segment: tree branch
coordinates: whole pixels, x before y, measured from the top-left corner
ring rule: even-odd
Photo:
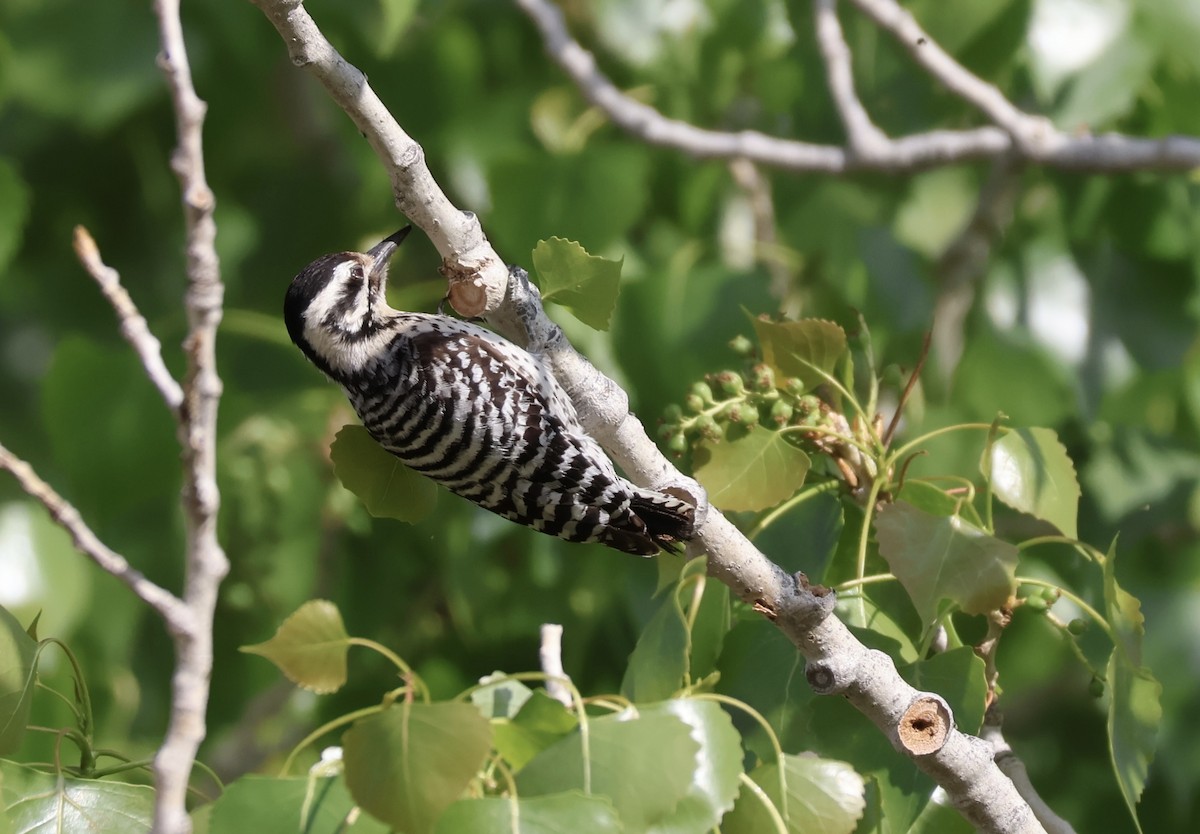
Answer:
[[[850,0],[865,14],[901,41],[914,59],[952,91],[982,110],[996,125],[956,131],[936,130],[893,139],[868,133],[869,118],[854,94],[847,59],[840,51],[833,12],[817,9],[818,37],[830,76],[830,88],[851,142],[850,149],[768,136],[755,131],[723,132],[703,129],[668,117],[622,93],[597,67],[594,57],[569,35],[559,10],[547,0],[515,0],[539,29],[547,53],[571,78],[585,98],[605,112],[615,124],[648,144],[676,149],[697,158],[745,158],[786,171],[834,174],[864,171],[904,173],[960,162],[992,158],[1011,153],[1021,159],[1061,169],[1115,172],[1137,170],[1189,170],[1200,165],[1200,138],[1177,136],[1154,139],[1133,138],[1119,134],[1071,135],[1058,130],[1044,117],[1027,115],[1006,100],[998,90],[967,71],[927,37],[910,15],[891,0]]]
[[[148,377],[159,391],[172,415],[178,419],[184,392],[163,361],[160,342],[154,335],[129,294],[121,284],[118,271],[104,264],[94,239],[83,226],[75,226],[73,244],[78,259],[99,285],[102,292],[117,314],[122,335],[138,356]]]
[[[44,506],[54,521],[70,535],[77,550],[92,560],[102,569],[122,582],[139,598],[153,609],[174,629],[189,628],[189,613],[183,601],[148,579],[140,572],[131,566],[125,558],[105,545],[83,520],[76,508],[39,477],[30,465],[0,444],[0,468],[11,473],[25,492]]]
[[[888,140],[885,134],[873,123],[855,91],[850,50],[845,40],[836,9],[836,0],[813,0],[813,6],[816,37],[826,68],[827,83],[833,100],[845,129],[850,150],[853,155],[866,158],[887,153]]]
[[[570,680],[563,667],[561,655],[563,628],[562,624],[541,624],[539,657],[541,669],[548,676],[543,686],[548,696],[558,701],[568,708],[572,708],[572,697],[567,684]]]
[[[709,511],[697,537],[708,553],[708,571],[774,622],[806,656],[809,679],[818,692],[840,692],[945,789],[952,802],[972,824],[987,832],[1039,832],[1043,830],[1012,784],[994,764],[989,744],[954,730],[951,720],[943,722],[937,748],[916,752],[903,746],[903,731],[915,706],[942,700],[916,691],[901,678],[888,655],[865,648],[834,615],[834,595],[798,575],[790,576],[764,556],[719,512]],[[474,220],[432,228],[430,205],[449,206],[449,202],[424,166],[424,154],[392,119],[359,72],[334,51],[297,0],[252,0],[277,28],[295,63],[313,73],[376,149],[397,190],[397,206],[436,240],[441,253],[470,251],[484,263],[500,262],[494,251],[481,249],[482,234]],[[643,485],[692,484],[668,462],[629,411],[625,393],[575,352],[543,312],[535,290],[522,290],[524,283],[490,269],[485,279],[473,263],[463,265],[474,281],[487,284],[485,314],[505,334],[544,350],[557,377],[574,401],[584,427],[600,441],[632,480]],[[575,44],[567,50],[589,67],[592,59]],[[517,0],[532,14],[547,7],[532,0]],[[820,149],[817,154],[846,155],[838,149]],[[653,121],[660,118],[647,108],[639,113]],[[601,89],[616,92],[603,78]],[[1008,144],[1001,130],[992,130]]]
[[[220,502],[216,479],[217,408],[222,388],[216,369],[215,343],[224,294],[215,247],[214,197],[207,183],[203,156],[202,129],[206,106],[195,93],[179,15],[179,0],[155,0],[154,7],[159,24],[161,51],[158,64],[165,75],[175,111],[178,144],[172,156],[172,167],[180,182],[185,224],[187,289],[184,302],[190,329],[184,345],[187,363],[179,425],[184,477],[182,505],[186,528],[185,584],[183,596],[189,611],[188,628],[171,628],[176,654],[170,717],[166,736],[153,761],[156,786],[154,826],[155,834],[185,834],[192,830],[186,807],[187,788],[196,753],[206,733],[205,718],[209,698],[213,649],[212,625],[219,584],[228,571],[228,561],[217,539],[217,514]]]

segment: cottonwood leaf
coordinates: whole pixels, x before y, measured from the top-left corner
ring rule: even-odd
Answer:
[[[754,317],[753,324],[762,352],[763,361],[774,370],[776,377],[781,383],[786,378],[798,378],[803,382],[806,390],[810,390],[827,381],[826,377],[832,375],[839,360],[846,354],[847,342],[844,330],[835,323],[818,319],[774,322]]]
[[[623,261],[615,261],[590,254],[577,242],[555,237],[538,242],[533,252],[532,259],[543,299],[565,306],[579,319],[594,329],[608,330],[619,292],[619,281]]]
[[[357,803],[368,812],[406,834],[426,834],[433,831],[438,819],[462,794],[484,763],[491,747],[491,725],[473,704],[458,702],[416,704],[405,701],[358,722],[342,737],[346,784]]]
[[[1107,554],[1104,567],[1104,594],[1106,618],[1114,638],[1114,648],[1107,667],[1110,696],[1107,722],[1111,757],[1119,786],[1136,826],[1141,830],[1136,813],[1136,806],[1144,789],[1150,764],[1155,754],[1157,733],[1162,717],[1161,697],[1162,687],[1149,670],[1141,664],[1142,641],[1144,634],[1144,620],[1138,599],[1119,587],[1115,575],[1116,542],[1114,541]]]
[[[664,593],[659,607],[639,636],[629,660],[621,686],[621,693],[629,700],[640,703],[651,703],[667,699],[684,685],[689,669],[690,635],[687,622],[678,598],[676,587],[671,587]]]
[[[529,797],[579,790],[607,797],[619,813],[626,834],[644,834],[666,819],[691,789],[696,771],[701,767],[701,745],[692,735],[692,728],[677,716],[656,705],[590,719],[587,757],[585,761],[580,734],[576,731],[545,750],[528,763],[517,777],[519,795]]]
[[[991,446],[989,465],[984,474],[990,477],[994,494],[1009,506],[1051,523],[1071,539],[1077,536],[1077,514],[1081,491],[1073,464],[1055,432],[1046,428],[1020,428],[1010,430]]]
[[[653,710],[675,715],[690,727],[692,738],[700,744],[696,765],[691,772],[691,783],[686,794],[672,812],[650,829],[655,834],[684,834],[713,830],[734,805],[743,771],[741,737],[733,725],[728,712],[717,702],[698,699],[673,699],[656,706]]]
[[[258,644],[241,647],[241,651],[262,656],[274,663],[290,680],[302,687],[318,693],[331,693],[345,684],[347,677],[347,656],[349,641],[340,613],[334,603],[324,600],[312,600],[305,603],[283,622],[270,640]]]
[[[551,698],[542,690],[535,690],[516,715],[508,720],[493,720],[493,744],[496,750],[516,773],[539,753],[570,733],[578,726],[578,721],[574,714],[558,701]]]
[[[329,450],[335,474],[344,487],[357,495],[372,516],[380,518],[391,518],[410,523],[423,519],[433,510],[437,496],[437,487],[433,482],[410,469],[376,442],[364,427],[352,424],[343,427],[336,436]]]
[[[930,515],[905,502],[897,501],[885,506],[877,516],[876,527],[880,553],[908,593],[925,625],[932,623],[942,611],[941,602],[948,599],[966,613],[979,614],[1002,608],[1015,591],[1015,571],[1018,558],[1017,548],[990,535],[961,518]]]
[[[694,452],[695,476],[707,492],[710,502],[722,510],[733,511],[758,511],[772,507],[791,497],[803,484],[811,463],[807,454],[792,444],[780,433],[761,427],[752,430],[738,440],[700,444]]]
[[[511,799],[486,797],[460,800],[451,805],[442,816],[436,829],[437,834],[463,834],[467,832],[488,832],[494,834],[622,834],[623,830],[617,812],[606,798],[599,796],[587,796],[578,790],[542,797]]]
[[[32,694],[35,682],[37,643],[8,610],[0,605],[0,756],[14,752],[20,747],[28,723]]]
[[[783,758],[783,785],[780,778],[780,764],[774,763],[759,765],[748,776],[760,787],[784,821],[788,834],[850,834],[854,832],[865,808],[865,781],[848,763],[805,755],[800,756],[785,754]],[[759,795],[743,788],[731,813],[722,821],[721,830],[724,834],[756,834],[777,830],[773,823],[773,816]]]
[[[79,779],[65,774],[47,774],[10,762],[0,762],[0,802],[14,831],[23,834],[63,834],[67,832],[120,832],[124,834],[139,834],[151,831],[154,791],[151,787],[106,780]]]
[[[311,776],[273,777],[246,775],[229,784],[210,807],[207,834],[296,834],[302,832],[341,832],[345,834],[386,834],[391,828],[366,814],[358,814],[350,821],[355,804],[341,778]]]

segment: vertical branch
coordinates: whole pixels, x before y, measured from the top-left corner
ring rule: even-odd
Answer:
[[[154,0],[162,49],[158,60],[167,80],[175,110],[178,144],[172,156],[172,167],[180,182],[185,219],[187,292],[184,300],[189,326],[185,346],[187,365],[179,426],[184,476],[182,503],[187,533],[184,598],[189,614],[186,627],[171,628],[176,654],[170,719],[166,737],[153,762],[157,788],[154,830],[160,834],[186,834],[191,828],[185,804],[188,780],[199,745],[206,734],[205,716],[209,695],[213,653],[212,624],[219,583],[229,569],[227,559],[217,539],[218,492],[215,465],[217,407],[222,388],[215,366],[215,339],[222,312],[223,290],[215,248],[214,198],[206,180],[202,146],[202,129],[206,107],[194,90],[179,14],[179,0]]]

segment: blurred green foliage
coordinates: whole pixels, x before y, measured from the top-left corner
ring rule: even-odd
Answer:
[[[723,165],[641,145],[596,117],[546,58],[533,28],[511,4],[477,0],[312,0],[306,6],[424,149],[433,173],[459,207],[477,212],[501,255],[528,268],[536,241],[557,235],[624,262],[622,291],[607,335],[559,315],[578,347],[629,388],[633,409],[648,422],[704,375],[728,364],[727,341],[752,329],[742,310],[816,315],[856,329],[856,310],[865,317],[893,403],[943,300],[966,299],[962,320],[939,321],[962,351],[935,351],[904,433],[1008,413],[1017,424],[1053,427],[1065,441],[1083,483],[1079,538],[1102,545],[1120,531],[1120,583],[1143,602],[1146,662],[1163,682],[1164,722],[1141,811],[1145,830],[1191,830],[1200,817],[1200,647],[1200,185],[1188,175],[1089,175],[1032,168],[1009,173],[1015,196],[979,269],[962,272],[944,255],[972,212],[990,169],[984,163],[905,176],[770,176],[781,251],[748,256],[747,201]],[[207,759],[229,776],[275,761],[299,728],[377,700],[391,669],[368,658],[340,693],[317,702],[298,697],[249,728],[240,723],[278,674],[235,648],[264,639],[306,598],[337,599],[351,633],[369,635],[409,660],[441,697],[493,670],[534,668],[540,622],[565,623],[565,666],[583,691],[617,691],[637,635],[658,609],[651,564],[531,534],[443,494],[432,517],[413,526],[372,518],[335,482],[326,450],[349,414],[338,394],[288,344],[279,312],[287,280],[317,254],[361,245],[397,228],[388,182],[366,144],[310,77],[292,66],[274,29],[242,0],[198,0],[183,7],[197,89],[210,105],[204,138],[228,308],[220,340],[222,537],[233,564],[219,606]],[[181,577],[177,455],[169,419],[116,330],[112,313],[70,252],[71,227],[86,225],[163,342],[168,366],[181,368],[183,270],[178,189],[167,164],[174,141],[171,107],[157,69],[154,18],[145,0],[6,0],[0,21],[0,437],[78,506],[100,537],[155,580],[177,589]],[[1111,0],[1055,54],[1063,2],[987,0],[955,7],[915,0],[908,7],[947,49],[1025,108],[1050,114],[1065,130],[1116,129],[1137,135],[1200,134],[1200,19],[1190,5],[1161,0]],[[672,116],[708,126],[840,143],[805,1],[566,3],[571,25],[616,81]],[[43,608],[41,631],[70,641],[91,681],[99,744],[148,755],[164,731],[172,656],[160,624],[113,581],[70,554],[9,479],[0,479],[0,600],[26,623]],[[1081,830],[1132,831],[1105,754],[1104,708],[1087,696],[1088,679],[1044,619],[1020,612],[1003,639],[999,658],[1007,735],[1045,799]],[[860,94],[878,124],[893,134],[980,124],[980,116],[925,76],[884,34],[843,8]],[[796,654],[786,646],[771,660],[773,629],[742,621],[726,639],[720,689],[754,703],[754,691],[789,689]],[[786,567],[825,563],[849,508],[816,501],[759,540]],[[434,249],[414,239],[392,268],[393,304],[431,310],[442,292]],[[932,446],[940,471],[976,472],[983,441],[959,433]],[[1070,553],[1046,550],[1029,557],[1042,573],[1072,583],[1084,569]],[[47,760],[54,739],[28,736],[20,758]],[[56,726],[65,720],[45,698],[35,703],[33,723]],[[861,727],[847,708],[820,727]],[[996,520],[1017,530],[1030,521],[1013,513]],[[850,735],[824,749],[851,749]]]

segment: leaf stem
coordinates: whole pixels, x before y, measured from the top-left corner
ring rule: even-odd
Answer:
[[[1079,596],[1070,590],[1052,582],[1031,577],[1017,576],[1014,580],[1019,584],[1024,584],[1047,588],[1057,591],[1061,596],[1065,597],[1077,605],[1094,620],[1099,624],[1109,638],[1115,640],[1111,627],[1105,618],[1089,604]]]
[[[348,645],[355,645],[371,649],[379,653],[395,665],[401,672],[404,679],[412,684],[420,693],[423,701],[428,704],[431,700],[431,694],[425,683],[402,658],[382,644],[367,638],[355,637],[351,636],[345,639]]]

